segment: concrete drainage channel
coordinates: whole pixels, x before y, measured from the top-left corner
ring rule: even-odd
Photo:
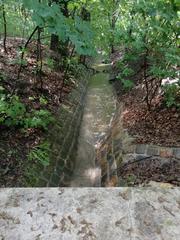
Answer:
[[[150,157],[158,158],[162,162],[172,158],[179,162],[180,158],[180,148],[168,148],[149,145],[134,145],[134,139],[123,127],[122,112],[123,114],[123,104],[117,103],[113,87],[109,83],[110,74],[104,71],[110,71],[111,65],[99,63],[93,67],[97,70],[97,74],[87,76],[87,71],[76,83],[76,87],[71,93],[65,103],[61,106],[57,123],[51,132],[50,137],[52,144],[51,165],[39,170],[39,177],[36,187],[55,187],[59,186],[66,187],[103,187],[110,186],[114,187],[121,186],[119,182],[118,170],[122,165],[136,160],[145,159],[144,161]]]
[[[102,72],[104,68],[109,67],[109,65],[101,64],[96,66],[96,68],[99,72],[92,76],[89,82],[88,88],[85,100],[85,106],[81,126],[77,149],[77,154],[75,162],[75,167],[73,175],[71,179],[70,187],[101,187],[101,168],[96,163],[96,149],[98,146],[99,139],[103,137],[110,126],[110,123],[114,113],[116,110],[116,103],[114,95],[112,86],[108,83],[109,75],[110,74]]]
[[[106,135],[107,130],[109,129],[111,120],[116,110],[116,100],[114,96],[113,89],[109,82],[109,74],[104,72],[105,69],[109,69],[111,65],[98,63],[93,67],[97,70],[96,74],[87,76],[87,72],[84,73],[81,78],[77,80],[75,89],[71,93],[61,107],[58,114],[57,123],[50,132],[50,140],[52,143],[52,152],[50,165],[39,170],[40,174],[36,186],[39,187],[55,187],[59,186],[68,187],[97,187],[101,186],[101,167],[97,165],[96,158],[96,150],[98,146],[99,139]]]

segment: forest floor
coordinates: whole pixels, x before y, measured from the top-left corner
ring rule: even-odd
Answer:
[[[180,111],[175,107],[167,108],[162,94],[157,95],[153,103],[151,111],[148,111],[146,103],[142,100],[145,98],[145,91],[142,82],[142,75],[140,71],[138,74],[133,76],[131,80],[135,82],[135,87],[126,93],[123,89],[120,81],[115,81],[115,87],[117,91],[119,101],[122,102],[124,107],[123,112],[123,120],[124,128],[127,129],[130,135],[135,137],[135,143],[144,144],[151,144],[170,147],[180,147]],[[174,159],[170,159],[162,161],[157,158],[149,158],[148,160],[140,161],[134,161],[134,163],[126,165],[118,170],[119,182],[120,186],[147,186],[154,182],[163,182],[172,184],[176,186],[180,186],[180,162]],[[116,64],[122,57],[122,53],[117,52],[112,56],[113,66],[113,71],[117,74]],[[138,69],[139,66],[134,66],[134,69]]]
[[[176,108],[166,108],[163,102],[163,98],[158,98],[157,104],[151,112],[147,111],[147,106],[142,101],[144,94],[143,89],[133,89],[131,92],[127,93],[120,97],[120,100],[123,101],[125,107],[123,119],[124,127],[129,130],[129,134],[136,137],[136,143],[142,143],[153,144],[163,146],[174,147],[180,147],[180,114]],[[180,162],[174,159],[170,159],[166,162],[164,159],[163,163],[159,159],[155,159],[151,159],[142,161],[126,166],[123,170],[118,173],[122,182],[125,181],[128,183],[128,186],[138,186],[148,185],[151,181],[156,182],[161,182],[168,183],[172,184],[176,186],[180,186]]]
[[[135,75],[132,80],[135,80],[135,87],[131,90],[127,92],[124,92],[120,83],[117,84],[117,88],[119,101],[123,102],[124,107],[123,118],[124,127],[127,129],[130,134],[136,137],[136,143],[149,143],[157,145],[173,147],[180,147],[180,111],[175,107],[167,108],[163,96],[160,94],[154,99],[151,111],[148,111],[146,103],[142,100],[145,99],[146,94],[141,80],[142,75],[139,72],[138,75]],[[122,54],[116,53],[112,58],[115,66]]]
[[[137,143],[151,143],[156,145],[167,146],[171,147],[176,146],[180,147],[180,114],[178,110],[174,107],[170,108],[166,108],[162,98],[160,97],[156,99],[156,105],[154,105],[154,109],[151,111],[147,111],[147,106],[142,100],[144,96],[144,92],[143,89],[134,89],[129,93],[125,94],[121,99],[124,103],[125,108],[124,115],[124,127],[128,129],[130,134],[137,137]]]
[[[50,57],[52,53],[47,47],[42,46],[43,50],[43,62],[42,77],[43,85],[41,89],[39,81],[36,75],[36,45],[33,41],[28,47],[25,58],[27,61],[23,67],[19,82],[16,81],[19,68],[18,60],[20,55],[20,47],[23,46],[23,40],[19,39],[9,38],[7,42],[7,46],[8,54],[5,54],[2,46],[0,43],[0,85],[6,92],[6,94],[11,94],[15,88],[15,93],[19,98],[21,102],[25,105],[28,112],[35,110],[45,109],[50,111],[54,116],[64,98],[71,90],[73,86],[73,83],[69,83],[62,86],[63,78],[62,71],[53,68],[52,62]],[[0,160],[1,164],[0,171],[0,187],[17,186],[22,186],[22,180],[27,161],[27,155],[32,148],[42,142],[46,135],[46,131],[36,128],[31,128],[24,130],[18,127],[8,127],[0,125]]]
[[[120,186],[146,186],[151,185],[151,182],[159,182],[168,183],[176,186],[180,186],[180,162],[179,160],[171,159],[161,161],[160,159],[156,158],[150,158],[143,161],[135,162],[134,163],[125,165],[125,166],[118,170],[119,182]]]

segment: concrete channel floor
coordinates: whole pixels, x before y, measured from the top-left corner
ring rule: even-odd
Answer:
[[[113,89],[108,80],[109,78],[109,74],[100,72],[92,76],[90,80],[86,96],[84,109],[82,121],[80,131],[77,148],[77,154],[75,162],[74,174],[72,175],[70,186],[73,187],[89,187],[100,186],[101,176],[101,171],[97,168],[95,163],[96,155],[96,147],[98,142],[101,137],[105,135],[106,131],[109,129],[111,120],[115,112],[116,108],[116,101],[113,93]],[[107,68],[107,64],[101,64],[101,72],[105,68]],[[95,67],[99,68],[99,64]]]
[[[32,189],[28,188],[0,189],[0,240],[97,240],[180,240],[180,188],[155,187],[157,188],[36,188]]]

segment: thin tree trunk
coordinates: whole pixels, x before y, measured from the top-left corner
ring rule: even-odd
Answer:
[[[40,85],[41,89],[43,88],[42,73],[42,54],[41,39],[41,29],[42,28],[38,27],[37,34],[38,38],[37,36],[37,64],[36,75],[38,79],[38,82],[40,79]]]
[[[149,100],[150,96],[149,97],[150,93],[149,86],[147,76],[147,62],[148,50],[146,50],[144,58],[144,78],[146,90],[146,98],[145,98],[148,110],[150,111],[151,109],[151,104]]]
[[[65,83],[66,79],[67,81],[67,76],[70,65],[69,62],[64,72],[63,80],[61,90],[59,99],[61,103],[62,101],[62,96],[63,90]],[[69,57],[69,59],[70,61],[73,56],[75,49],[75,45],[72,49],[71,53]]]
[[[3,42],[4,52],[7,54],[8,53],[6,45],[7,35],[7,27],[6,14],[4,4],[2,5],[3,13],[3,18],[4,32],[4,37]]]
[[[53,34],[51,36],[50,46],[50,50],[54,51],[58,51],[59,45],[59,37],[57,35]]]
[[[36,32],[38,29],[38,25],[31,34],[25,44],[22,50],[21,57],[20,67],[18,71],[17,80],[19,79],[22,69],[24,56],[25,52],[25,50],[27,47],[33,36]]]

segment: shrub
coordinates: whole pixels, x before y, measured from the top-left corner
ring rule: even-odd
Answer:
[[[175,84],[176,83],[172,84],[166,85],[163,87],[164,91],[165,102],[167,107],[171,107],[174,106],[179,108],[180,106],[180,84]]]
[[[51,113],[47,110],[44,110],[42,109],[37,111],[37,110],[32,112],[29,117],[28,117],[24,120],[24,124],[25,128],[42,128],[46,130],[47,130],[48,125],[52,122],[53,122],[54,118],[53,118]]]
[[[28,156],[28,160],[30,161],[34,161],[34,163],[37,163],[43,166],[48,166],[50,161],[50,144],[47,142],[45,142],[33,148],[30,152]]]
[[[0,119],[0,124],[7,125],[5,126],[23,125],[24,117],[25,117],[26,109],[23,103],[22,104],[17,96],[13,96],[9,102],[5,99],[5,95],[1,95],[0,100],[0,114],[1,112]]]
[[[121,79],[122,85],[123,83],[123,88],[125,91],[129,91],[130,90],[134,87],[134,84],[131,80]]]
[[[46,130],[49,124],[54,121],[54,118],[53,118],[51,113],[47,110],[39,109],[41,110],[35,110],[30,113],[28,113],[24,104],[20,102],[19,98],[17,96],[13,96],[10,100],[6,100],[5,95],[2,94],[0,97],[0,124],[10,127],[11,126],[20,126],[24,128],[42,128]]]

